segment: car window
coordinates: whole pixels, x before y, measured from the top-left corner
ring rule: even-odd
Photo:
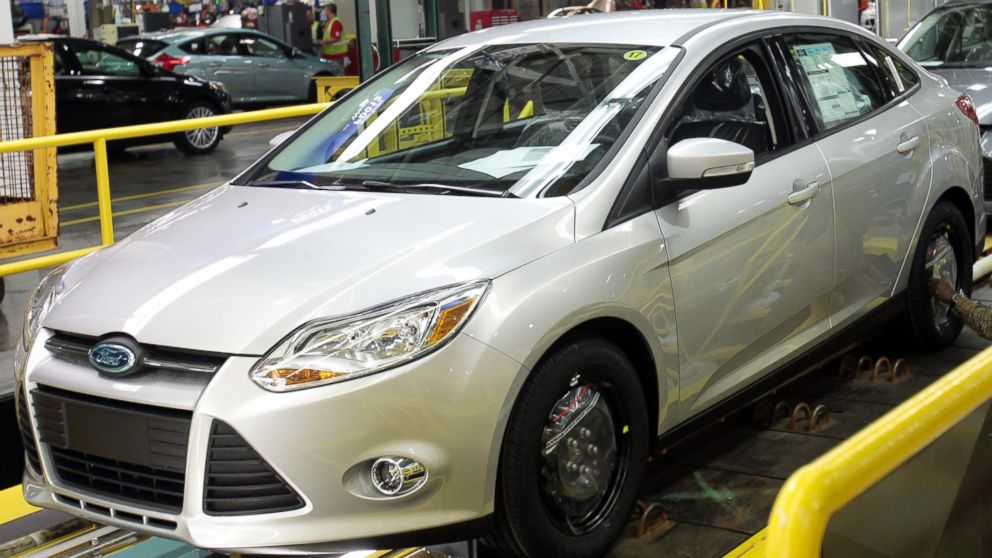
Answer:
[[[130,77],[138,77],[142,76],[140,67],[137,62],[100,48],[96,48],[85,46],[76,46],[74,50],[84,75],[100,75]]]
[[[193,39],[195,40],[188,41],[178,45],[178,48],[184,52],[190,54],[205,54],[209,52],[205,45],[205,41],[200,39]]]
[[[169,45],[162,41],[148,39],[136,37],[123,39],[117,42],[116,46],[136,56],[146,58],[152,56],[165,48]]]
[[[235,36],[231,34],[217,34],[204,38],[205,53],[208,55],[227,56],[232,56],[239,55],[238,46],[238,42]]]
[[[786,143],[782,132],[782,118],[774,116],[782,114],[777,103],[771,102],[771,85],[767,72],[762,71],[765,67],[760,57],[750,52],[731,55],[710,68],[683,103],[675,112],[676,117],[667,134],[669,146],[685,139],[705,137],[723,139],[743,145],[753,150],[756,157],[782,147]]]
[[[798,80],[820,131],[833,128],[860,117],[882,106],[885,102],[883,88],[871,66],[850,38],[831,35],[805,34],[785,37],[787,52],[797,69]]]
[[[918,83],[918,77],[894,56],[881,47],[871,43],[866,42],[862,45],[866,59],[881,79],[884,86],[890,98],[898,97]]]
[[[276,58],[286,55],[281,47],[275,43],[260,37],[249,35],[245,35],[240,38],[239,43],[240,50],[247,56],[251,56],[271,58]]]
[[[943,8],[930,13],[906,34],[898,46],[911,57],[925,67],[985,67],[992,63],[992,6],[972,4]]]

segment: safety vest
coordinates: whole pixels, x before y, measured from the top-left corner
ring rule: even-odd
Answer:
[[[347,54],[348,50],[348,42],[344,37],[343,31],[340,39],[331,43],[324,43],[322,46],[321,54],[325,56],[342,56]],[[332,35],[332,28],[335,22],[340,21],[336,16],[325,25],[323,37],[327,41]]]
[[[311,22],[311,36],[312,40],[316,43],[320,38],[320,27],[319,21],[315,20]]]

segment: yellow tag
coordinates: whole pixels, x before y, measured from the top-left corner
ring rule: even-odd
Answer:
[[[647,56],[646,52],[642,50],[633,50],[631,51],[627,51],[623,56],[624,59],[630,61],[635,61],[643,59]]]
[[[629,426],[627,425],[626,424],[623,428],[623,434],[627,434],[629,431]]]

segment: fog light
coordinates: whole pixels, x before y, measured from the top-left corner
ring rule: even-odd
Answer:
[[[385,496],[398,496],[408,494],[420,488],[427,481],[427,472],[425,467],[418,462],[409,459],[397,457],[383,457],[376,460],[371,466],[371,480],[375,488]]]

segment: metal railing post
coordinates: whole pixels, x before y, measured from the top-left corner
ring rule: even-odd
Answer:
[[[94,142],[94,149],[97,193],[102,245],[107,246],[114,243],[114,236],[112,210],[109,176],[106,139],[100,138]]]

